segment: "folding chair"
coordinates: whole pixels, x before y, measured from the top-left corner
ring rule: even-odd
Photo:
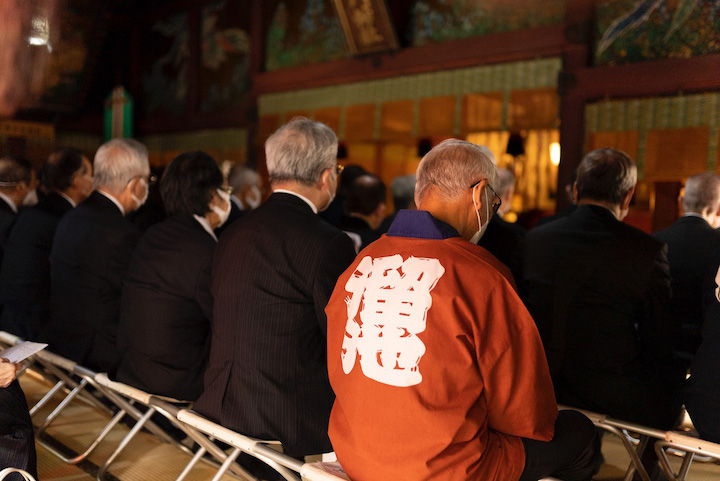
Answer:
[[[254,480],[258,479],[237,465],[236,460],[239,455],[244,452],[262,461],[280,474],[286,481],[298,481],[299,478],[283,465],[275,461],[273,455],[262,448],[263,446],[270,450],[269,445],[281,446],[280,442],[260,440],[240,434],[213,422],[190,410],[183,409],[178,412],[177,419],[188,427],[197,431],[193,437],[202,447],[212,439],[206,439],[202,443],[195,437],[199,432],[209,436],[214,439],[228,444],[234,448],[229,454],[215,458],[223,464],[212,481],[218,481],[232,466],[235,472],[239,468],[243,475]],[[216,455],[208,449],[209,454]]]
[[[658,456],[660,464],[662,468],[670,479],[676,481],[684,481],[687,477],[691,465],[694,459],[695,455],[700,455],[710,457],[716,460],[720,460],[720,444],[713,443],[673,431],[669,431],[665,433],[665,439],[659,441],[655,443],[655,450]],[[682,465],[676,475],[670,465],[666,450],[670,449],[684,453]]]
[[[650,481],[650,478],[641,460],[642,455],[650,439],[664,439],[665,432],[660,430],[635,424],[613,419],[606,415],[571,407],[559,406],[560,409],[571,409],[582,413],[590,419],[596,427],[612,433],[620,438],[626,451],[630,457],[631,463],[625,474],[624,481],[631,481],[636,471],[643,481]],[[632,433],[637,435],[639,440],[636,448],[626,433]]]
[[[31,415],[35,414],[39,408],[48,402],[59,389],[72,387],[70,391],[45,419],[41,425],[37,428],[35,434],[36,442],[44,447],[64,462],[71,464],[76,464],[86,458],[108,434],[117,423],[121,420],[125,413],[121,410],[116,413],[94,439],[88,445],[84,450],[69,457],[57,449],[55,443],[49,442],[44,434],[50,425],[57,419],[60,414],[75,398],[79,396],[88,385],[98,388],[94,380],[96,373],[60,356],[44,351],[35,354],[35,359],[58,378],[58,382],[30,411]],[[84,398],[93,404],[112,414],[112,410],[90,395],[86,394]],[[73,377],[79,378],[79,382],[74,381]]]
[[[11,347],[18,343],[22,341],[22,339],[15,335],[5,331],[0,331],[0,346],[5,347]]]
[[[193,455],[191,450],[174,439],[149,419],[158,412],[151,402],[152,395],[141,390],[123,383],[110,380],[106,373],[99,373],[93,378],[100,388],[120,409],[119,413],[127,413],[137,420],[129,432],[122,440],[110,456],[98,469],[97,480],[104,481],[109,467],[141,429],[145,427],[166,443],[173,444],[186,453]],[[165,398],[166,402],[187,406],[191,402]],[[148,409],[142,414],[138,409],[133,406],[138,403]]]

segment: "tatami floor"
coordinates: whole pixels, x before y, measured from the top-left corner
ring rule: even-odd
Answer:
[[[150,434],[141,431],[111,467],[109,478],[123,481],[174,480],[190,460],[190,456],[174,446],[163,443]],[[109,419],[109,413],[81,401],[74,401],[53,423],[47,431],[54,449],[78,451],[85,448]],[[37,442],[39,479],[44,481],[94,480],[98,465],[102,464],[130,428],[120,423],[86,460],[76,465],[66,464]],[[622,480],[630,460],[618,438],[607,434],[603,439],[603,451],[605,462],[595,480]],[[30,407],[52,387],[30,371],[20,378]],[[687,480],[692,481],[720,481],[720,464],[696,462],[692,464]],[[186,479],[190,481],[211,480],[218,468],[206,463],[199,463]],[[37,413],[36,419],[44,419],[54,403]],[[671,460],[677,470],[680,463],[679,457]],[[239,479],[226,475],[223,480]]]

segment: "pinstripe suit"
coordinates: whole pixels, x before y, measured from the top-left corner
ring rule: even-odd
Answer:
[[[36,455],[33,434],[33,428],[24,394],[16,379],[8,388],[0,388],[0,470],[9,467],[21,468],[29,472],[36,478]],[[16,479],[14,474],[7,479]]]
[[[326,321],[324,309],[338,277],[356,257],[351,241],[345,234],[325,222],[301,199],[290,194],[275,193],[259,208],[247,214],[230,226],[220,239],[214,259],[211,288],[214,298],[214,308],[210,360],[205,375],[205,389],[195,406],[196,410],[227,427],[254,437],[280,440],[289,454],[296,456],[331,451],[327,432],[328,420],[334,397],[328,381],[326,362]]]

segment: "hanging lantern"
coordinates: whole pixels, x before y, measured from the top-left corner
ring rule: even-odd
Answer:
[[[106,141],[115,138],[127,138],[133,136],[133,101],[131,97],[122,86],[118,86],[112,92],[105,102],[104,116],[105,124],[104,132]]]

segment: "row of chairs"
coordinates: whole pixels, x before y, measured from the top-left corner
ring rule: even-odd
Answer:
[[[191,459],[176,479],[183,481],[199,461],[214,463],[217,470],[213,480],[219,480],[226,474],[252,480],[256,479],[236,461],[242,453],[255,457],[279,473],[285,480],[336,481],[348,478],[338,463],[304,463],[282,453],[280,442],[255,439],[235,432],[211,421],[193,411],[189,402],[158,396],[110,379],[106,374],[94,372],[76,363],[45,350],[34,355],[27,364],[28,368],[55,384],[29,411],[37,425],[36,441],[64,462],[75,465],[88,457],[125,416],[133,420],[132,428],[98,469],[97,481],[105,481],[110,466],[142,429],[146,429],[163,441],[190,455]],[[631,462],[624,479],[630,481],[636,472],[643,481],[651,481],[640,460],[645,449],[653,442],[662,468],[672,481],[685,481],[692,463],[698,455],[714,460],[720,460],[720,445],[698,439],[681,432],[659,430],[611,418],[602,414],[580,410],[599,428],[619,437],[630,458]],[[109,421],[86,447],[69,456],[60,450],[52,438],[47,435],[47,430],[69,404],[77,398],[108,413]],[[166,418],[171,424],[185,433],[198,446],[194,451],[174,439],[150,419],[157,413]],[[60,392],[65,396],[43,420],[36,420],[40,412]],[[0,345],[11,346],[23,341],[12,334],[0,331]],[[674,472],[668,458],[668,452],[684,457],[679,472]],[[232,448],[223,450],[214,441],[221,441]],[[97,393],[106,399],[105,404],[98,399]],[[96,395],[87,391],[89,386]]]
[[[182,481],[200,461],[211,464],[217,470],[212,480],[217,481],[227,474],[233,477],[250,480],[257,480],[236,461],[244,453],[262,461],[276,471],[287,481],[335,481],[348,479],[338,463],[304,463],[281,452],[281,444],[277,441],[259,440],[242,435],[213,422],[193,411],[189,402],[158,396],[110,379],[105,373],[96,373],[65,358],[44,350],[31,357],[25,367],[52,383],[52,388],[29,410],[36,427],[36,442],[66,463],[76,464],[86,459],[105,440],[116,425],[124,419],[131,419],[131,429],[99,467],[96,475],[97,481],[106,481],[111,466],[141,430],[146,429],[162,441],[173,445],[192,457],[176,479]],[[46,432],[65,409],[77,399],[107,412],[109,420],[87,445],[68,456]],[[171,425],[185,433],[196,445],[193,450],[176,440],[151,420],[156,413],[165,417]],[[23,341],[10,333],[0,331],[0,345],[9,347]],[[61,401],[42,419],[38,419],[42,409],[59,395],[63,395]],[[221,448],[216,442],[226,443],[230,448]]]

